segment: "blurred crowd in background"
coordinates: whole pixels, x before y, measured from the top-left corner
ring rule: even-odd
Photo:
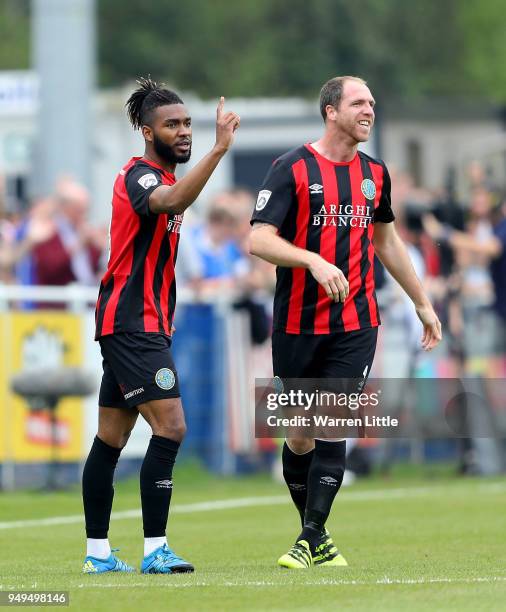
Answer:
[[[392,200],[397,219],[397,229],[408,246],[415,269],[436,305],[443,324],[448,353],[455,361],[455,376],[462,375],[468,359],[480,356],[504,355],[506,349],[506,206],[504,187],[497,185],[481,163],[473,160],[466,169],[466,195],[460,201],[449,186],[436,191],[414,187],[410,175],[392,169]]]
[[[444,341],[436,354],[427,356],[434,367],[423,375],[419,372],[420,344],[421,328],[410,300],[377,261],[375,270],[383,324],[383,341],[379,343],[373,376],[388,377],[395,371],[399,377],[461,377],[469,375],[503,378],[506,374],[506,202],[504,190],[481,163],[474,161],[467,166],[465,197],[457,198],[449,187],[434,191],[416,186],[408,174],[391,166],[392,200],[397,230],[407,245],[414,267],[432,299],[443,323]],[[257,196],[243,187],[217,193],[188,210],[182,227],[177,266],[178,290],[192,303],[226,303],[249,314],[253,378],[271,376],[269,364],[272,301],[276,279],[274,266],[248,254],[248,240],[251,215]],[[34,201],[25,212],[3,213],[0,222],[0,284],[65,286],[71,283],[97,288],[107,264],[108,252],[108,227],[94,224],[90,217],[90,197],[86,189],[70,177],[61,177],[50,196]],[[366,439],[350,445],[349,473],[367,474],[372,467]],[[479,473],[476,463],[476,450],[467,438],[460,441],[457,457],[461,473]],[[26,302],[13,305],[19,310],[32,310],[40,308],[66,308],[63,303]],[[388,471],[394,446],[385,442],[377,462]],[[257,440],[257,452],[276,455],[276,442],[267,440]],[[400,344],[405,352],[401,357],[392,338],[396,331],[402,330]]]
[[[4,284],[62,286],[74,283],[96,288],[106,268],[109,248],[107,227],[94,224],[89,217],[90,197],[86,189],[70,177],[64,177],[59,180],[50,196],[35,201],[25,213],[2,214],[0,240],[0,282]],[[208,301],[225,300],[250,312],[253,343],[264,342],[269,334],[268,310],[265,306],[273,294],[275,283],[275,271],[273,266],[248,254],[249,223],[256,197],[246,189],[237,189],[216,193],[206,205],[204,214],[187,211],[178,252],[177,277],[179,289],[187,289],[194,301]],[[64,304],[26,302],[15,306],[22,309],[49,308],[64,308]]]
[[[497,185],[481,163],[474,161],[468,165],[465,197],[460,202],[448,188],[433,191],[415,186],[410,175],[391,167],[393,207],[397,216],[396,227],[407,245],[416,270],[439,309],[452,356],[462,365],[466,356],[481,341],[495,339],[498,350],[505,351],[506,303],[506,206],[503,186]],[[253,343],[262,343],[269,335],[270,304],[275,284],[274,266],[248,254],[249,222],[256,195],[245,189],[239,187],[214,194],[209,201],[200,203],[185,214],[178,257],[178,287],[187,289],[194,300],[226,300],[250,311]],[[89,217],[90,199],[85,188],[69,177],[61,177],[51,195],[33,202],[26,212],[2,214],[0,234],[0,282],[9,284],[62,286],[75,283],[97,287],[107,264],[108,250],[108,227],[95,225]],[[382,302],[391,305],[404,299],[378,264],[376,272]],[[477,328],[484,317],[489,328],[484,335]],[[37,308],[40,304],[22,304],[26,308]]]

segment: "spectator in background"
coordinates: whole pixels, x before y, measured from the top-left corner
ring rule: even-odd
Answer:
[[[491,195],[493,208],[500,204],[502,195],[500,190],[494,180],[491,174],[485,166],[478,160],[473,160],[466,166],[466,176],[468,187],[468,191],[471,193],[478,188],[482,188],[489,191]]]
[[[493,322],[490,316],[490,309],[494,299],[494,290],[489,268],[490,256],[483,251],[472,252],[466,248],[461,248],[458,242],[442,240],[441,249],[443,262],[448,262],[442,267],[447,269],[446,276],[450,351],[457,361],[462,376],[466,372],[472,359],[476,357],[490,355],[492,338],[494,334],[492,330]],[[456,223],[450,218],[439,217],[444,223],[441,227],[446,227],[449,233],[468,237],[475,244],[485,244],[494,236],[491,216],[492,204],[492,193],[484,182],[475,182],[471,192],[466,217],[462,224]],[[435,219],[429,214],[428,223],[424,220],[425,229],[431,234]]]
[[[35,246],[48,239],[52,231],[52,225],[51,216],[54,210],[53,203],[50,199],[43,199],[36,202],[32,208],[27,218],[17,225],[13,222],[3,218],[1,223],[0,238],[0,277],[3,282],[17,282],[21,284],[32,284],[20,282],[20,277],[24,279],[30,279],[31,264],[30,253]],[[19,271],[24,271],[24,274],[18,275]]]
[[[455,244],[454,248],[457,264],[463,272],[463,296],[465,301],[478,307],[489,306],[493,301],[493,285],[488,267],[490,258],[484,253],[471,253]],[[492,212],[492,193],[486,186],[477,186],[472,190],[469,208],[469,214],[466,226],[466,232],[478,243],[486,243],[493,237],[493,228],[491,216]]]
[[[487,179],[485,169],[479,160],[473,160],[466,166],[466,176],[468,184],[469,189],[472,190],[476,188],[485,186]]]
[[[433,217],[428,217],[424,222],[425,227],[433,239],[447,243],[454,249],[461,261],[479,262],[480,270],[486,274],[483,278],[492,283],[493,291],[492,305],[502,328],[501,336],[504,350],[506,349],[506,214],[506,199],[499,205],[492,216],[487,216],[487,223],[484,231],[462,232],[440,223]],[[478,199],[478,212],[487,209],[488,201],[484,193],[480,193]],[[491,231],[488,231],[488,221],[493,221]],[[488,271],[484,267],[488,265]],[[476,296],[479,300],[482,296]],[[482,187],[478,188],[483,191]]]
[[[99,271],[100,257],[106,246],[106,236],[104,231],[94,228],[88,224],[87,217],[89,209],[89,194],[83,186],[69,178],[64,178],[58,182],[54,196],[55,211],[51,221],[52,230],[48,238],[34,246],[31,252],[35,284],[46,285],[66,285],[74,282],[92,286],[96,283]]]
[[[237,286],[237,278],[245,263],[245,259],[235,239],[237,226],[237,220],[230,207],[230,193],[222,192],[214,197],[208,207],[205,223],[191,228],[188,238],[192,243],[195,251],[200,261],[201,281],[198,286],[198,293],[202,296],[216,296],[227,292],[233,294]]]
[[[489,207],[494,193],[481,183],[474,188],[473,194],[474,204],[474,213],[471,220],[475,222],[471,232],[463,232],[441,223],[431,216],[424,220],[424,226],[432,238],[453,249],[457,262],[478,262],[478,276],[468,273],[466,278],[467,288],[462,300],[462,309],[461,334],[465,338],[458,376],[464,376],[467,370],[466,358],[476,353],[483,357],[491,357],[496,351],[502,358],[503,377],[506,373],[504,358],[506,350],[506,206],[504,202],[490,215]],[[470,437],[461,439],[461,455],[459,472],[463,474],[479,474],[480,468],[474,443]],[[473,295],[469,282],[477,278],[486,281],[485,303],[480,293],[481,287],[477,283],[475,291],[478,295]],[[467,413],[463,411],[463,422],[471,435]],[[489,282],[493,289],[492,297],[488,292]],[[483,229],[479,232],[478,220],[481,220]],[[489,222],[492,222],[492,231],[489,231]],[[494,312],[490,312],[490,304]]]
[[[230,200],[224,204],[230,206],[230,211],[235,218],[235,241],[241,253],[241,265],[237,267],[237,291],[239,296],[235,304],[235,308],[247,311],[250,318],[250,328],[252,343],[258,345],[263,344],[270,335],[271,329],[270,313],[272,309],[272,302],[276,279],[275,266],[264,260],[249,255],[250,218],[256,202],[254,195],[246,189],[238,188],[229,192]]]
[[[249,252],[249,239],[251,227],[250,222],[251,215],[255,205],[256,199],[251,192],[243,188],[238,188],[229,191],[230,199],[224,203],[230,207],[230,211],[235,218],[235,241],[240,250],[244,260],[244,265],[239,280],[243,293],[255,293],[259,296],[273,296],[276,281],[275,266],[259,258],[251,256]]]

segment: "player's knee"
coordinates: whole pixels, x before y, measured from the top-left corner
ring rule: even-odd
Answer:
[[[153,434],[156,435],[174,440],[178,442],[182,441],[186,433],[186,425],[184,420],[179,420],[171,423],[165,424],[158,424],[152,428]]]
[[[183,420],[175,425],[174,430],[173,439],[178,440],[176,441],[181,441],[184,439],[187,430],[185,421]]]
[[[99,429],[97,435],[104,443],[114,448],[121,449],[125,446],[129,436],[130,432],[129,431],[125,440],[125,435],[123,432],[119,432],[103,431]]]
[[[130,437],[132,430],[132,429],[129,430],[124,432],[122,438],[121,444],[121,448],[124,448],[126,445]]]
[[[298,454],[302,454],[306,453],[310,451],[314,448],[314,440],[310,438],[287,438],[287,444],[290,449],[293,453]]]

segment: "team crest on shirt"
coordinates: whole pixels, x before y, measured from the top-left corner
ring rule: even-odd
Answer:
[[[272,195],[272,192],[268,190],[261,190],[258,195],[257,201],[256,204],[256,210],[259,211],[263,210],[267,204],[271,195]]]
[[[370,179],[364,179],[361,184],[361,190],[363,194],[367,199],[371,200],[375,198],[376,194],[376,187],[374,182]]]
[[[160,368],[156,373],[155,377],[155,381],[158,387],[164,390],[169,390],[173,388],[176,380],[174,372],[168,368]]]
[[[151,187],[158,184],[158,179],[155,174],[151,173],[149,173],[144,175],[138,179],[138,183],[146,190]]]

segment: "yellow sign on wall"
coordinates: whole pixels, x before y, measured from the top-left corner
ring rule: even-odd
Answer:
[[[50,451],[52,430],[49,409],[32,410],[28,403],[10,390],[10,378],[23,370],[28,377],[30,369],[39,367],[82,366],[82,347],[81,320],[79,316],[65,312],[31,312],[9,313],[0,315],[0,342],[2,359],[0,375],[0,461],[47,461],[51,459]],[[83,415],[82,399],[77,398],[65,398],[57,405],[55,430],[59,460],[78,460],[82,454],[82,437]]]

